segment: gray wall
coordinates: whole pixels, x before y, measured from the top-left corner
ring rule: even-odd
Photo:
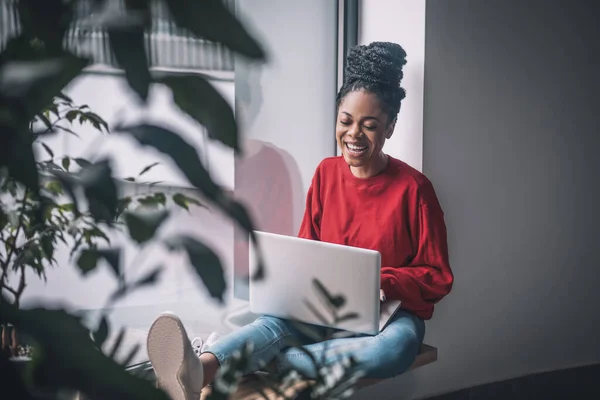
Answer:
[[[441,303],[428,327],[426,341],[438,347],[440,361],[360,393],[357,398],[400,399],[396,391],[415,398],[534,372],[600,362],[600,260],[599,181],[600,81],[600,15],[598,1],[500,0],[428,0],[427,7],[424,126],[424,171],[435,185],[446,214],[452,263],[457,278],[452,294]]]

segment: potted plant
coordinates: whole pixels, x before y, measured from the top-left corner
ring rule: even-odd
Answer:
[[[98,130],[107,130],[101,118],[86,108],[77,107],[60,92],[90,64],[90,58],[73,53],[68,44],[87,32],[85,25],[106,31],[113,54],[131,90],[145,104],[151,84],[160,84],[172,91],[174,102],[181,110],[206,128],[210,137],[239,153],[239,136],[233,111],[225,99],[203,76],[195,74],[160,75],[152,73],[148,61],[145,36],[153,21],[152,6],[157,2],[148,0],[125,0],[123,9],[106,7],[109,0],[21,0],[10,2],[18,10],[19,30],[0,53],[0,201],[1,263],[0,324],[18,328],[3,331],[5,350],[12,356],[19,353],[18,332],[24,332],[35,341],[32,361],[24,373],[18,373],[5,354],[0,354],[0,376],[10,377],[0,390],[3,398],[33,398],[31,387],[82,392],[91,398],[166,399],[166,395],[147,381],[127,371],[124,366],[99,350],[111,330],[105,317],[91,330],[82,323],[80,316],[63,309],[50,309],[43,306],[20,308],[20,299],[27,285],[25,271],[32,270],[44,280],[46,269],[55,264],[53,255],[57,245],[65,242],[77,256],[75,265],[83,272],[93,270],[101,259],[113,269],[119,284],[110,301],[121,298],[137,288],[153,284],[161,276],[159,267],[134,281],[125,281],[120,264],[121,253],[117,247],[101,247],[107,240],[107,229],[121,228],[142,247],[157,243],[169,250],[187,252],[190,265],[215,299],[222,300],[225,287],[225,277],[219,258],[209,247],[190,236],[178,235],[157,239],[154,234],[169,215],[162,196],[152,195],[149,202],[159,207],[134,208],[135,199],[120,199],[109,159],[92,162],[67,157],[56,161],[51,149],[43,144],[44,135],[58,130],[70,135],[74,131],[62,122],[90,123]],[[196,149],[175,131],[147,120],[137,124],[110,128],[130,137],[142,147],[152,148],[168,157],[204,199],[226,214],[253,237],[254,225],[246,209],[214,181],[198,156]],[[199,38],[221,44],[241,56],[260,62],[266,59],[263,49],[221,0],[191,1],[158,0],[167,9],[175,26]],[[240,379],[240,371],[230,370],[223,374],[229,381],[222,387],[215,385],[217,397],[227,398]],[[73,37],[66,37],[82,4],[94,6]],[[325,398],[327,394],[315,392],[300,392],[299,397]],[[35,160],[34,147],[39,145],[49,158]],[[195,200],[179,197],[175,203],[186,206]],[[88,207],[82,208],[79,199],[84,199]],[[245,362],[243,354],[239,361],[240,367]],[[259,267],[256,280],[263,275]],[[256,246],[260,262],[260,247]],[[327,384],[324,391],[332,392]]]
[[[18,310],[27,285],[27,273],[32,271],[38,278],[46,280],[47,268],[58,267],[55,255],[58,247],[68,248],[71,256],[80,255],[80,250],[85,249],[85,254],[111,244],[110,231],[118,227],[95,219],[90,211],[78,211],[72,198],[67,195],[64,182],[67,177],[76,175],[76,170],[90,166],[91,162],[83,158],[75,158],[65,155],[58,159],[49,145],[43,139],[52,132],[77,136],[75,124],[91,124],[100,134],[109,133],[109,125],[86,105],[78,106],[67,96],[61,93],[53,102],[34,118],[30,125],[30,132],[34,145],[43,151],[35,162],[40,178],[40,190],[46,195],[43,210],[30,190],[6,174],[0,177],[0,246],[5,251],[0,254],[0,290],[9,295],[7,299]],[[9,324],[2,324],[1,351],[15,360],[21,361],[30,360],[33,347],[27,343],[20,343],[17,329]],[[156,190],[151,194],[118,198],[117,218],[125,211],[135,206],[148,208],[165,207],[167,197],[164,193]],[[201,205],[199,200],[176,192],[172,197],[174,205],[187,209],[190,204]],[[92,258],[83,256],[79,258],[78,265],[84,275],[95,265]],[[137,177],[125,178],[132,183],[159,163],[153,163],[142,169]]]

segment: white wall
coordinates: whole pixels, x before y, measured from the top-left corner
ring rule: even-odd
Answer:
[[[426,342],[439,348],[439,361],[359,393],[357,399],[417,398],[543,371],[600,363],[600,305],[598,291],[600,257],[597,249],[600,232],[597,209],[600,199],[598,187],[600,124],[596,94],[600,85],[598,70],[600,50],[598,39],[596,1],[567,2],[560,0],[427,1],[425,101],[424,106],[424,172],[433,182],[445,212],[451,261],[456,279],[452,293],[437,306],[433,319],[427,323]],[[402,1],[370,0],[364,3],[387,14]],[[397,19],[392,26],[383,16],[376,24],[391,29],[403,29]]]
[[[337,10],[335,1],[307,0],[300,2],[284,2],[276,0],[238,0],[236,7],[239,16],[266,49],[269,57],[268,63],[259,66],[247,63],[240,59],[236,60],[236,110],[245,138],[275,145],[292,155],[299,169],[304,191],[308,189],[316,166],[325,157],[335,154],[335,108],[337,57],[336,49],[337,43]]]
[[[405,50],[407,54],[407,63],[404,70],[404,78],[401,86],[406,90],[407,96],[402,102],[401,108],[394,134],[391,139],[387,141],[384,150],[387,154],[400,159],[417,169],[421,171],[423,163],[423,103],[425,40],[425,0],[362,0],[359,4],[359,33],[358,40],[359,44],[368,44],[375,41],[390,41],[400,44]]]
[[[264,65],[249,64],[240,59],[236,60],[235,73],[236,111],[244,140],[245,155],[235,161],[235,191],[237,196],[249,206],[259,229],[275,233],[296,236],[304,210],[305,197],[316,167],[323,158],[335,155],[335,140],[334,136],[337,57],[337,5],[335,1],[310,0],[297,1],[265,0],[238,0],[236,7],[239,16],[267,50],[269,61]],[[238,244],[236,254],[236,265],[240,279],[237,292],[241,298],[247,298],[248,251],[243,242]],[[240,241],[245,239],[243,235],[239,235]]]

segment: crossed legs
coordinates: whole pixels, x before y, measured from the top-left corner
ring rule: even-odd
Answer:
[[[214,381],[220,367],[229,361],[235,352],[239,352],[247,342],[252,342],[252,349],[246,373],[256,372],[268,364],[274,364],[278,372],[283,372],[293,369],[308,377],[315,377],[317,373],[314,363],[306,353],[293,346],[301,346],[317,360],[327,365],[338,360],[340,356],[353,355],[367,378],[386,378],[400,375],[410,367],[417,355],[425,333],[425,326],[422,320],[412,314],[399,310],[384,330],[375,336],[362,335],[341,339],[333,339],[316,343],[304,335],[290,322],[279,318],[269,317],[262,317],[220,339],[198,358],[193,351],[182,324],[176,316],[169,314],[162,315],[153,323],[148,336],[148,353],[156,374],[159,386],[165,390],[173,400],[185,400],[198,399],[201,389]]]

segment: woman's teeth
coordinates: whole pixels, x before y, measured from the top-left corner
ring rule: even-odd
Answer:
[[[356,155],[360,155],[364,153],[367,149],[367,146],[361,146],[348,143],[346,143],[347,148],[351,154]]]

